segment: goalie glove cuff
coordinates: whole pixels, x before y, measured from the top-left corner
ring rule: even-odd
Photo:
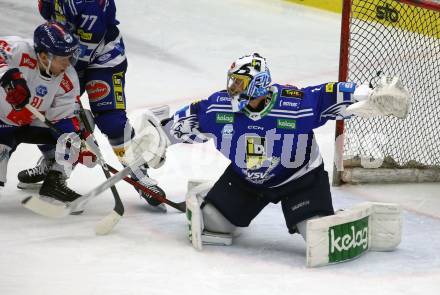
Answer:
[[[364,84],[357,86],[353,94],[353,100],[355,100],[357,102],[368,100],[372,92],[372,90],[367,84]]]

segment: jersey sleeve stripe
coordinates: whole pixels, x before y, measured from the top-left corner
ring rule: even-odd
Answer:
[[[68,2],[72,15],[74,16],[78,15],[78,12],[77,11],[74,3],[73,0],[69,0]]]

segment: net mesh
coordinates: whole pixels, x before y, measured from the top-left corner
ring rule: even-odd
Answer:
[[[363,119],[353,118],[345,122],[344,159],[363,158],[372,159],[384,159],[385,166],[410,167],[440,167],[440,30],[440,15],[439,11],[414,6],[391,0],[353,0],[350,13],[348,75],[347,80],[359,83],[370,82],[374,85],[378,80],[378,72],[391,76],[399,76],[410,92],[412,99],[409,116],[403,120],[391,117]]]

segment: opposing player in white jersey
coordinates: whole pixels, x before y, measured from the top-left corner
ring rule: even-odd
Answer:
[[[0,166],[0,185],[4,186],[6,180],[8,159],[19,143],[56,144],[61,135],[79,131],[78,122],[75,115],[78,108],[77,101],[80,92],[78,78],[75,70],[72,65],[76,57],[78,46],[78,40],[61,25],[52,21],[38,26],[34,32],[34,42],[16,37],[0,37]],[[41,195],[54,198],[63,201],[72,201],[81,195],[68,188],[65,181],[66,175],[65,163],[54,162],[44,178],[44,182],[40,190]],[[37,119],[33,115],[27,108],[28,103],[46,116],[45,117],[54,124],[58,132],[51,131],[44,123]],[[49,158],[54,159],[54,155],[44,154]]]

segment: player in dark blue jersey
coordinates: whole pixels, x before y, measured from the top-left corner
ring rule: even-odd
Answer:
[[[47,20],[54,20],[65,25],[72,32],[77,36],[80,42],[80,52],[78,61],[75,66],[80,79],[81,93],[87,91],[90,105],[96,125],[105,134],[122,164],[126,165],[123,160],[125,151],[134,135],[134,130],[131,126],[126,114],[125,81],[125,75],[127,68],[127,62],[124,44],[121,34],[117,26],[120,23],[116,19],[116,9],[114,0],[38,0],[39,13]],[[155,192],[165,195],[161,188],[143,179],[147,174],[147,170],[144,166],[133,172],[132,177]],[[166,210],[164,205],[158,202],[140,189],[139,194],[146,199],[149,204],[162,210]],[[21,176],[26,176],[30,173],[35,174],[35,167],[21,172]],[[19,177],[20,182],[29,181],[29,177]],[[124,136],[124,132],[131,131],[131,135]],[[49,161],[42,161],[40,166],[45,164]],[[45,169],[38,169],[38,171],[45,171]]]
[[[265,59],[258,54],[254,53],[240,58],[232,64],[228,72],[227,89],[213,94],[207,99],[192,103],[176,112],[170,131],[174,138],[187,143],[206,141],[213,137],[217,149],[229,159],[231,163],[221,177],[211,186],[207,186],[193,194],[196,198],[188,201],[187,206],[192,213],[189,217],[198,216],[197,212],[201,207],[200,220],[191,224],[193,239],[195,230],[200,226],[201,239],[208,243],[215,243],[215,237],[220,237],[220,243],[229,244],[234,227],[247,227],[268,203],[281,203],[287,227],[290,233],[299,231],[304,237],[306,220],[334,214],[328,178],[313,130],[323,125],[330,119],[346,119],[353,115],[368,111],[373,115],[386,115],[393,113],[377,104],[373,104],[371,89],[365,85],[356,89],[356,84],[349,82],[332,82],[299,89],[290,85],[271,84],[271,76]],[[362,98],[363,108],[350,112],[350,105]],[[385,99],[376,93],[374,98]],[[406,113],[407,106],[401,112]]]

